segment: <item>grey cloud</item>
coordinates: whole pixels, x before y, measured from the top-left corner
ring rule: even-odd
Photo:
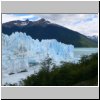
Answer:
[[[98,14],[38,14],[36,15],[42,18],[46,18],[45,19],[58,24],[66,27],[79,32],[86,35],[98,35]]]

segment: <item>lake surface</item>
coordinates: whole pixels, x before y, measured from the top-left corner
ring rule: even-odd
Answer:
[[[94,53],[97,53],[98,52],[98,48],[75,48],[74,51],[74,55],[75,59],[79,59],[83,56],[86,55],[90,55]]]

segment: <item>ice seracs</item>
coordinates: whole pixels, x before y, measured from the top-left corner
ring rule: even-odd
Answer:
[[[74,55],[74,46],[72,45],[67,45],[63,43],[56,41],[58,40],[53,39],[47,40],[49,39],[39,41],[38,39],[35,40],[30,37],[31,36],[26,35],[26,33],[18,32],[14,32],[16,33],[12,33],[12,35],[8,36],[9,35],[2,34],[2,66],[3,70],[7,71],[8,75],[10,73],[16,73],[26,70],[28,71],[29,67],[30,69],[30,64],[28,63],[32,62],[35,63],[39,63],[45,59],[47,55],[48,54],[50,58],[52,58],[55,63],[55,64],[59,64],[62,61],[71,61],[73,59]]]

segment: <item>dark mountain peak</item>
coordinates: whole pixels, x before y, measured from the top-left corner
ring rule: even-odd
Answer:
[[[24,20],[27,22],[29,22],[29,19]]]
[[[30,21],[27,19],[25,21],[17,20],[12,23],[16,26],[22,26],[20,27],[28,25]]]
[[[37,21],[43,22],[47,21],[43,18],[42,18],[39,20]]]
[[[50,22],[43,18],[42,18],[37,21],[37,22],[41,24],[46,24],[50,23]]]
[[[32,25],[30,26],[35,25],[43,25],[50,24],[50,22],[43,18],[40,19],[36,21],[31,21],[28,19],[27,19],[24,21],[20,20],[16,20],[4,23],[2,25],[6,27],[11,27],[15,26],[22,27],[23,25],[23,27],[27,25]]]

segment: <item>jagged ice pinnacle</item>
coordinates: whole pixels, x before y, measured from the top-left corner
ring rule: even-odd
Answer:
[[[8,36],[9,35],[2,34],[2,69],[7,71],[7,73],[17,73],[21,71],[26,70],[30,67],[29,63],[31,62],[36,63],[40,63],[45,59],[48,54],[50,58],[52,58],[55,63],[56,64],[60,63],[62,61],[71,61],[73,59],[74,55],[74,46],[72,45],[67,45],[63,43],[59,42],[55,39],[49,39],[51,40],[47,39],[39,41],[37,38],[36,40],[31,38],[30,36],[26,35],[26,33],[18,32],[14,32],[16,33],[12,33],[12,35]]]

